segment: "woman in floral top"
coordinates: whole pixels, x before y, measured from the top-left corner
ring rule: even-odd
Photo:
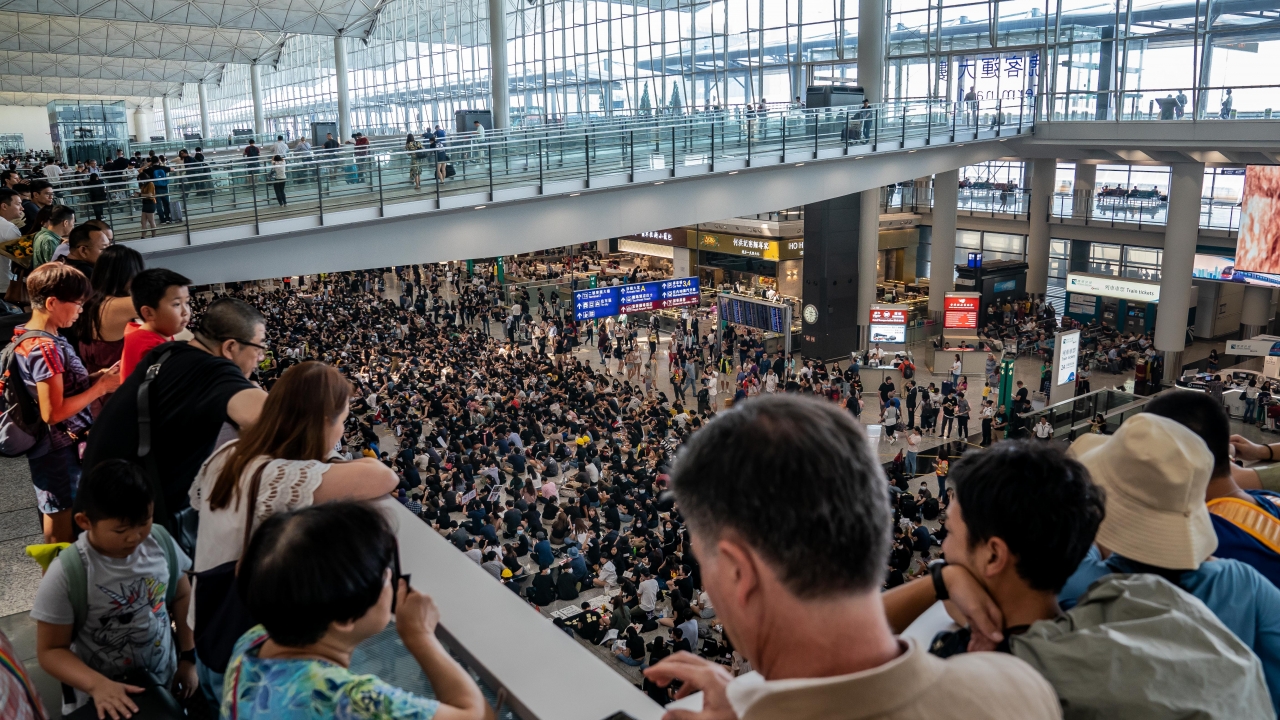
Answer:
[[[409,588],[407,579],[394,576],[398,569],[396,541],[383,515],[377,509],[356,502],[328,503],[270,517],[255,532],[238,575],[239,591],[250,613],[262,623],[239,638],[225,674],[221,718],[233,720],[309,720],[316,717],[349,720],[479,720],[493,717],[493,711],[470,676],[448,653],[434,634],[439,612],[430,598]],[[426,675],[439,700],[418,696],[390,685],[371,675],[354,675],[349,669],[352,652],[359,643],[383,631],[394,611],[397,632]]]

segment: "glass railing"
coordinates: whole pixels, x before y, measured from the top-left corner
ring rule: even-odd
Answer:
[[[387,142],[361,149],[350,146],[291,153],[282,167],[275,167],[266,155],[253,159],[237,157],[197,164],[170,164],[168,177],[154,181],[157,226],[144,225],[142,187],[137,178],[105,177],[110,182],[89,186],[68,181],[58,185],[59,202],[74,206],[79,218],[100,217],[112,225],[117,239],[126,240],[182,233],[190,234],[221,227],[253,225],[260,234],[299,225],[275,221],[328,215],[354,209],[423,203],[399,210],[401,214],[459,205],[488,203],[510,197],[566,193],[629,182],[661,182],[680,175],[711,171],[716,163],[727,161],[736,168],[900,148],[909,143],[924,145],[1016,134],[1031,128],[1032,107],[990,101],[968,104],[925,101],[891,103],[867,108],[827,108],[746,113],[719,111],[694,115],[612,119],[608,125],[513,130],[480,138],[454,138],[438,149]]]
[[[432,597],[441,614],[437,635],[478,682],[499,719],[560,720],[565,718],[600,719],[626,716],[635,720],[660,720],[664,710],[578,640],[570,636],[466,556],[428,525],[398,502],[386,498],[379,503],[394,519],[403,573],[411,575],[414,587]],[[391,627],[358,647],[352,658],[352,669],[372,673],[389,683],[426,696],[435,696],[429,682]]]
[[[1147,226],[1163,226],[1167,223],[1168,197],[1154,191],[1105,194],[1083,190],[1070,193],[1056,193],[1051,202],[1051,217],[1058,220],[1074,220],[1084,224],[1143,228]],[[1199,227],[1207,229],[1238,231],[1240,226],[1241,208],[1240,203],[1205,198],[1201,198]]]
[[[1049,121],[1154,121],[1187,122],[1232,120],[1265,120],[1280,119],[1280,113],[1273,113],[1273,108],[1280,108],[1280,85],[1254,85],[1250,86],[1217,86],[1202,89],[1198,95],[1187,87],[1130,91],[1071,91],[1056,93],[1046,99],[1043,119]]]
[[[1113,388],[1103,388],[1031,412],[1017,415],[1010,428],[1010,437],[1017,438],[1032,437],[1032,428],[1045,416],[1053,430],[1053,439],[1070,441],[1091,431],[1090,422],[1097,414],[1101,414],[1106,422],[1104,432],[1112,433],[1129,417],[1141,411],[1151,396],[1141,396]]]

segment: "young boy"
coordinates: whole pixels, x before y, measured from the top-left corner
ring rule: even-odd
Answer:
[[[125,328],[121,371],[122,377],[127,378],[151,349],[171,340],[186,327],[191,315],[188,286],[191,281],[178,273],[162,268],[146,269],[137,274],[130,283],[130,292],[134,308],[142,323],[131,321]]]
[[[75,690],[75,700],[64,703],[64,715],[92,699],[101,717],[126,718],[138,710],[130,695],[143,692],[146,672],[166,687],[172,683],[177,695],[187,698],[197,688],[193,633],[186,621],[191,586],[184,574],[192,563],[160,525],[153,526],[150,488],[137,466],[124,460],[105,461],[84,476],[74,503],[74,521],[85,532],[52,562],[39,587],[31,615],[37,622],[37,658],[43,670]],[[178,654],[169,625],[176,621]]]

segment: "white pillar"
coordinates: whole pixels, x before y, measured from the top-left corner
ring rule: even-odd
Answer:
[[[1073,218],[1084,219],[1090,217],[1095,190],[1097,165],[1077,162],[1075,168],[1072,192],[1073,196],[1072,214]]]
[[[958,169],[937,174],[934,179],[934,203],[931,239],[929,285],[929,308],[931,318],[940,323],[944,307],[944,294],[954,289],[954,277],[959,173]]]
[[[1263,333],[1271,318],[1272,288],[1257,286],[1246,286],[1242,303],[1241,323],[1242,327],[1242,339],[1248,339]]]
[[[884,54],[884,38],[886,26],[886,0],[859,0],[857,60],[858,84],[863,88],[866,99],[874,105],[883,101]]]
[[[869,325],[871,305],[876,302],[876,297],[879,221],[879,188],[859,193],[860,206],[858,244],[858,299],[857,306],[860,348],[868,349],[870,336]]]
[[[164,126],[164,136],[167,141],[174,139],[174,134],[172,118],[171,99],[168,95],[162,96],[162,107]]]
[[[134,109],[133,118],[134,134],[138,142],[148,142],[151,136],[154,132],[154,117],[151,111],[143,107],[139,107]]]
[[[211,135],[208,106],[207,89],[205,84],[202,82],[198,84],[198,93],[201,133],[202,140],[207,142]]]
[[[697,259],[697,250],[685,248],[675,247],[673,250],[673,276],[677,278],[693,277],[696,273]]]
[[[251,64],[251,87],[254,123],[254,134],[260,137],[266,133],[265,126],[264,105],[261,81],[261,67],[258,63]]]
[[[1160,293],[1154,340],[1156,349],[1163,352],[1165,357],[1164,380],[1170,382],[1178,377],[1181,370],[1181,357],[1185,344],[1195,251],[1198,235],[1200,204],[1204,170],[1204,163],[1172,163],[1167,222],[1162,259]]]
[[[347,66],[347,53],[344,36],[336,36],[334,40],[334,50],[337,93],[337,103],[338,143],[345,142],[351,135],[350,102],[349,82]]]
[[[509,127],[509,80],[507,60],[507,42],[505,22],[506,1],[502,0],[488,0],[489,22],[490,79],[492,123],[494,129],[504,129]]]
[[[1048,218],[1050,199],[1052,195],[1056,172],[1057,159],[1034,159],[1031,164],[1031,193],[1028,212],[1029,218],[1029,231],[1026,252],[1028,266],[1026,284],[1026,292],[1033,294],[1046,293],[1050,251],[1050,238]]]

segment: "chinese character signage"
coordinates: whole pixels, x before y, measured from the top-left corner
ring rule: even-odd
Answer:
[[[1144,281],[1108,276],[1068,273],[1066,289],[1069,292],[1084,293],[1091,295],[1144,302],[1159,302],[1160,286],[1157,282]]]
[[[703,250],[776,261],[779,260],[779,245],[777,241],[759,238],[752,238],[715,234],[703,233],[698,236],[698,247]]]
[[[944,297],[944,329],[976,330],[978,326],[978,312],[981,295],[974,293],[947,293]]]
[[[573,298],[575,320],[581,321],[643,311],[692,305],[698,305],[700,298],[699,278],[680,278],[671,280],[613,286],[576,291]]]
[[[907,308],[904,306],[900,307],[886,306],[877,306],[873,305],[870,311],[870,324],[875,325],[887,324],[890,325],[907,325]]]

